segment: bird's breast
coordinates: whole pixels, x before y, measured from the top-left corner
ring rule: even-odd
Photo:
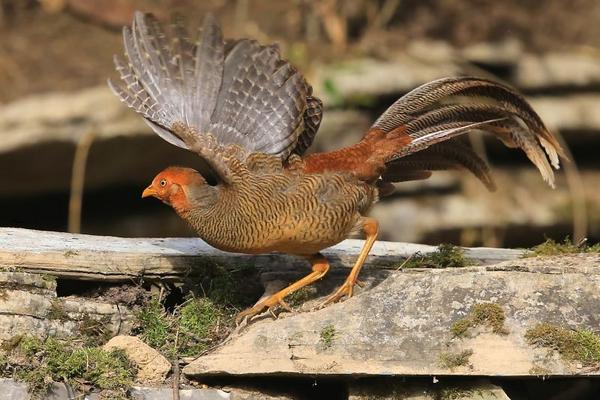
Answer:
[[[224,251],[253,254],[276,252],[304,255],[313,254],[345,239],[354,228],[360,216],[364,204],[373,198],[373,189],[364,184],[358,184],[353,181],[345,181],[343,177],[334,177],[327,180],[321,176],[288,177],[284,176],[248,182],[238,190],[225,193],[210,210],[204,210],[196,215],[192,213],[186,217],[201,237],[211,245]]]

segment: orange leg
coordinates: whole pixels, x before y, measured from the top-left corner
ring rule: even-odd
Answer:
[[[357,278],[366,259],[377,237],[378,231],[378,222],[373,218],[364,218],[364,223],[362,229],[366,236],[366,240],[357,260],[345,282],[330,296],[319,306],[322,307],[328,304],[336,302],[345,296],[351,297],[353,293],[353,288],[355,284],[359,283]]]
[[[265,309],[269,309],[275,306],[279,305],[287,310],[291,310],[288,304],[282,299],[291,293],[320,279],[326,274],[329,269],[329,264],[325,257],[320,253],[310,257],[309,260],[313,271],[308,275],[253,306],[243,311],[236,316],[236,323],[240,323],[245,317],[251,317],[258,314]]]

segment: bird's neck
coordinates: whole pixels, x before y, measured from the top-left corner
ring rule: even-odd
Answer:
[[[232,234],[235,236],[236,230],[231,226],[232,221],[240,221],[239,212],[242,211],[240,207],[236,207],[236,193],[227,188],[216,186],[211,186],[205,185],[201,188],[188,190],[187,203],[185,207],[173,207],[177,212],[196,232],[202,239],[214,247],[226,251],[238,252],[239,250],[232,245]],[[235,244],[235,239],[233,239],[233,244]]]
[[[175,199],[171,203],[171,205],[179,215],[188,220],[193,214],[196,219],[199,215],[210,212],[210,211],[218,201],[220,189],[218,186],[212,186],[204,184],[199,186],[194,185],[184,186],[182,188],[177,194]]]

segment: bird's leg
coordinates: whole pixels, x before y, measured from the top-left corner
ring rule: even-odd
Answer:
[[[351,297],[353,293],[353,288],[355,284],[359,284],[357,279],[361,269],[377,237],[379,225],[377,221],[373,218],[364,218],[364,221],[362,229],[366,237],[366,240],[357,260],[350,273],[344,283],[318,307],[322,307],[328,304],[338,301],[345,296]]]
[[[280,304],[285,310],[292,310],[283,299],[288,295],[320,279],[326,274],[329,269],[329,263],[325,257],[319,253],[310,257],[309,259],[312,268],[312,272],[306,276],[267,298],[261,301],[252,307],[240,312],[236,317],[236,323],[240,322],[246,317],[251,317],[261,312],[266,308],[269,309]]]

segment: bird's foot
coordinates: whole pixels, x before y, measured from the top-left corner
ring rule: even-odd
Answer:
[[[287,311],[291,312],[292,310],[290,306],[283,300],[283,296],[277,293],[257,303],[256,305],[241,312],[236,316],[235,322],[239,325],[245,318],[249,319],[266,309],[270,311],[274,316],[272,309],[277,306],[281,307]]]
[[[324,307],[329,304],[334,303],[339,301],[345,296],[348,298],[352,297],[353,293],[353,289],[355,285],[357,285],[362,288],[364,284],[360,281],[355,279],[348,278],[338,289],[323,302],[317,306],[317,309],[320,309]]]

